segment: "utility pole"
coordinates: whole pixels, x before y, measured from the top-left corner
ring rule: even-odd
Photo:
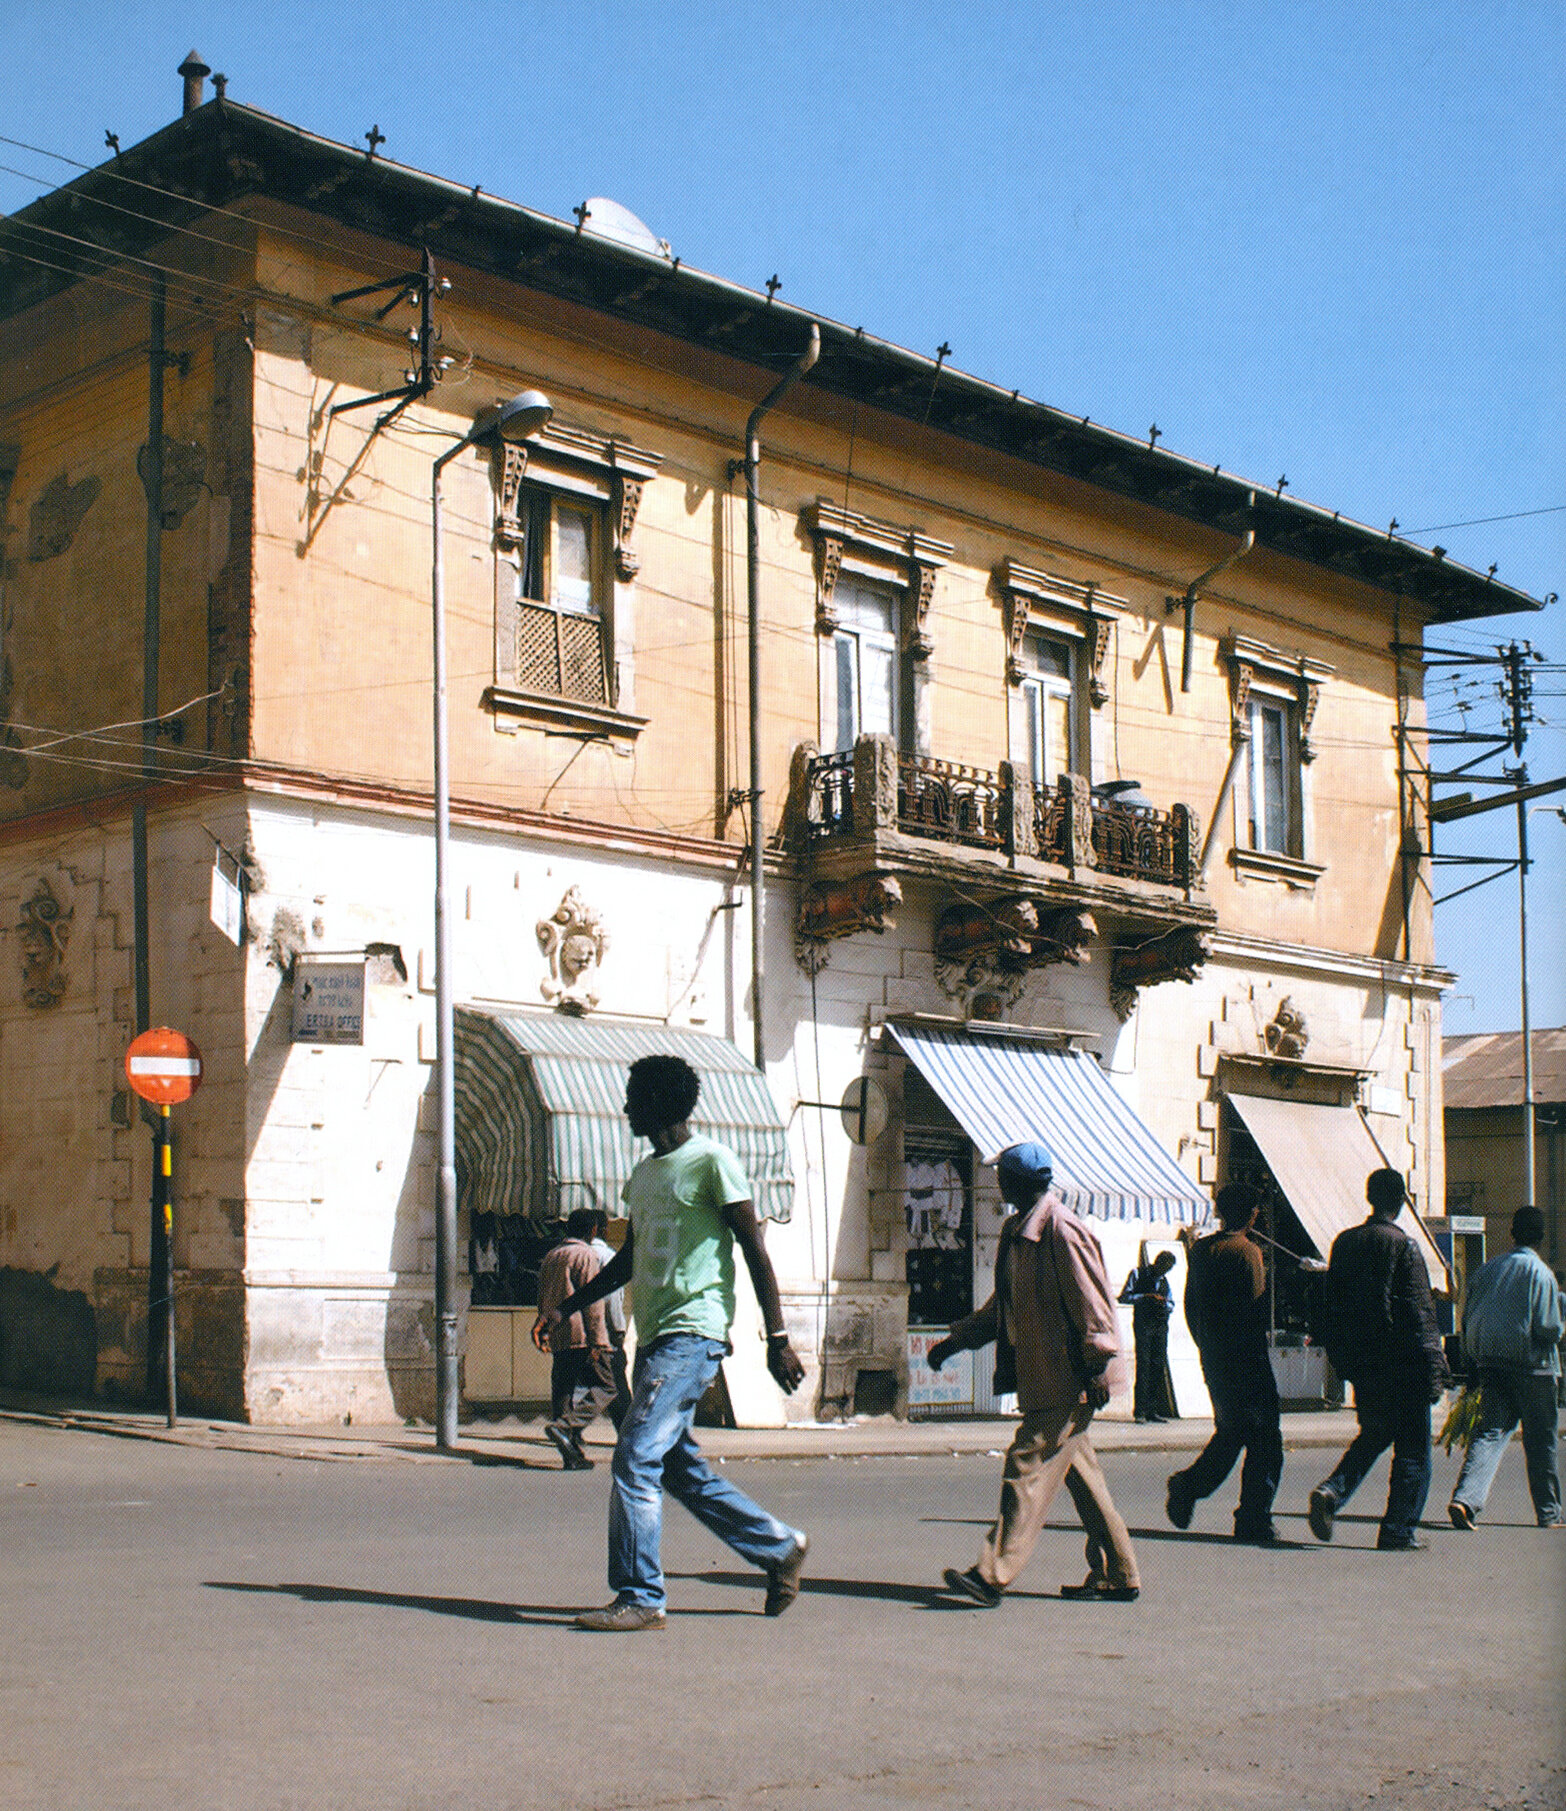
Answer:
[[[1528,806],[1524,796],[1529,782],[1526,764],[1503,770],[1519,789],[1516,804],[1518,867],[1520,988],[1520,1021],[1522,1048],[1524,1187],[1522,1204],[1531,1208],[1536,1204],[1536,1120],[1533,1081],[1529,998],[1527,929],[1527,876],[1529,865],[1527,830]],[[1526,651],[1513,642],[1506,652],[1503,694],[1510,712],[1510,738],[1513,752],[1521,757],[1531,716],[1532,677],[1524,664]]]

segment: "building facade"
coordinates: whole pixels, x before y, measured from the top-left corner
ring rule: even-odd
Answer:
[[[524,1401],[539,1387],[519,1331],[551,1220],[581,1199],[612,1205],[630,1153],[602,1102],[626,1053],[684,1039],[754,1158],[790,1326],[811,1378],[785,1411],[744,1328],[727,1373],[739,1418],[993,1409],[983,1370],[933,1379],[920,1362],[929,1336],[988,1289],[1001,1208],[986,1161],[1015,1136],[1043,1137],[1118,1271],[1202,1217],[1213,1185],[1247,1175],[1267,1189],[1272,1236],[1304,1255],[1360,1213],[1364,1172],[1384,1160],[1408,1174],[1416,1206],[1442,1205],[1441,1036],[1418,773],[1423,630],[1533,602],[1425,551],[695,271],[601,203],[568,225],[320,139],[220,97],[0,228],[0,516],[7,530],[0,677],[0,922],[13,936],[0,993],[0,1366],[9,1382],[137,1394],[146,1384],[161,1230],[149,1217],[151,1145],[122,1063],[144,1021],[189,1032],[206,1060],[200,1092],[175,1114],[174,1256],[182,1386],[203,1407],[256,1420],[427,1415],[433,1398],[434,1103],[430,632],[432,467],[493,403],[535,386],[554,414],[529,443],[461,450],[442,473],[464,1304],[470,1403]],[[1311,1393],[1297,1270],[1280,1257],[1273,1282],[1279,1368]],[[814,341],[820,353],[760,428],[754,562],[747,562],[746,423]],[[756,938],[751,834],[762,839],[763,909]],[[752,644],[761,768],[748,768]],[[1195,1401],[1190,1351],[1175,1343],[1176,1391]]]

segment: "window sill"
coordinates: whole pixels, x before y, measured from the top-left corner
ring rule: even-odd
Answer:
[[[485,689],[483,703],[495,714],[497,730],[514,734],[524,723],[550,730],[633,743],[650,720],[621,713],[609,707],[552,695],[518,691],[496,685]]]
[[[1236,848],[1231,851],[1230,862],[1240,876],[1283,883],[1297,890],[1313,891],[1318,880],[1325,871],[1324,866],[1309,863],[1297,858],[1270,851]]]

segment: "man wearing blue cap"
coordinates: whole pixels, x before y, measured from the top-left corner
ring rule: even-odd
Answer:
[[[999,1513],[976,1564],[964,1572],[951,1567],[943,1574],[949,1590],[983,1608],[994,1608],[1028,1561],[1057,1488],[1065,1482],[1087,1535],[1089,1576],[1083,1584],[1062,1587],[1062,1597],[1129,1603],[1139,1596],[1139,1574],[1126,1525],[1114,1507],[1088,1433],[1093,1413],[1107,1403],[1121,1363],[1115,1301],[1099,1243],[1086,1222],[1068,1210],[1050,1186],[1054,1159],[1040,1143],[1010,1147],[995,1160],[1000,1194],[1014,1211],[1003,1227],[996,1263],[996,1288],[984,1306],[955,1325],[928,1353],[934,1369],[956,1352],[996,1343],[996,1389],[1016,1389],[1022,1418],[1005,1457]]]

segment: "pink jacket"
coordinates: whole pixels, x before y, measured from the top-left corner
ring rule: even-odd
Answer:
[[[1003,1335],[1014,1350],[1018,1403],[1024,1414],[1073,1407],[1085,1400],[1085,1378],[1100,1372],[1113,1389],[1124,1382],[1114,1293],[1098,1240],[1086,1222],[1070,1211],[1052,1190],[1009,1224],[1002,1238],[996,1291],[982,1307],[952,1328],[950,1338],[958,1348],[977,1348]]]
[[[599,1273],[600,1259],[585,1241],[571,1237],[545,1254],[540,1273],[540,1312],[557,1307]],[[605,1305],[601,1300],[562,1322],[550,1336],[551,1351],[558,1352],[573,1348],[609,1348]]]

